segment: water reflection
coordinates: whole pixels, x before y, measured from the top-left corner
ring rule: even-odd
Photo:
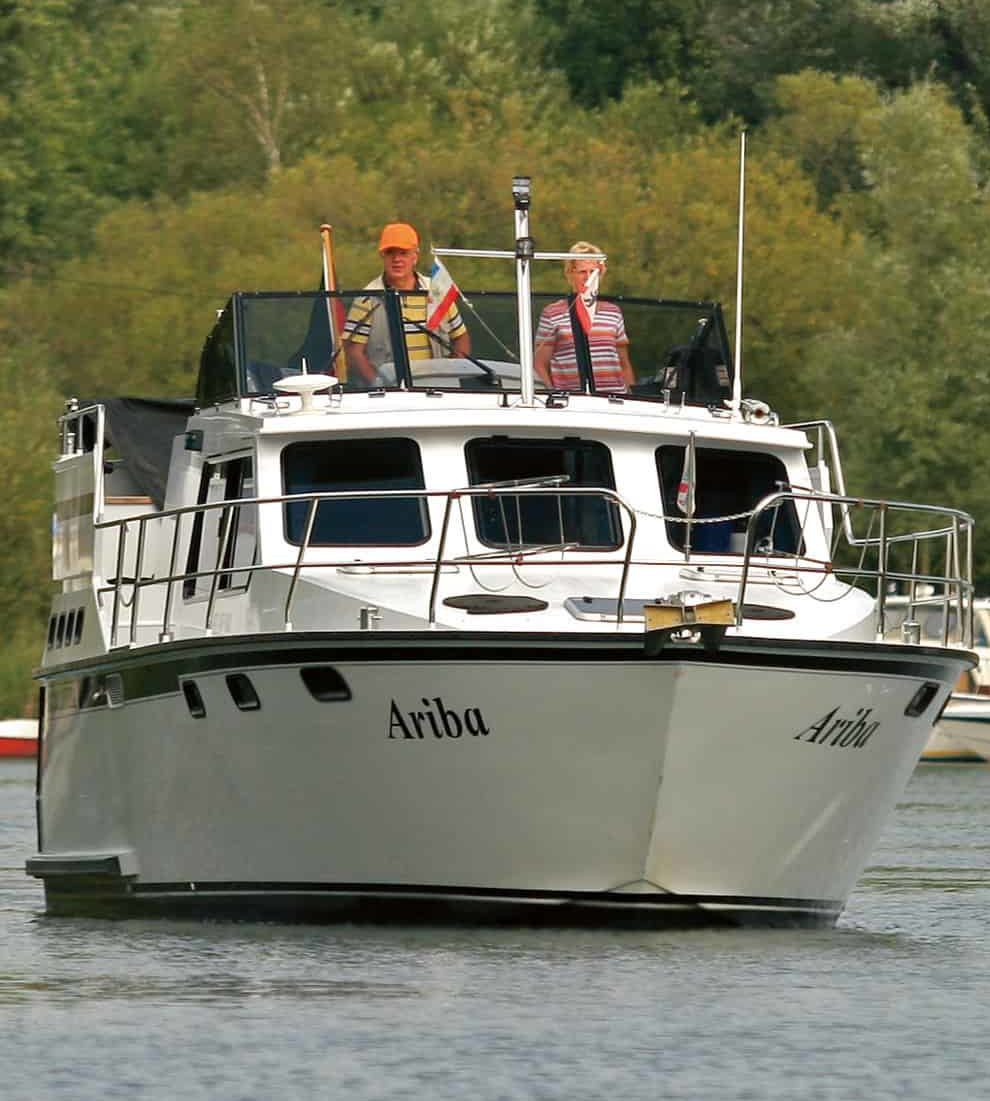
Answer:
[[[53,1004],[67,1004],[92,1000],[104,1003],[117,1000],[158,1003],[171,1006],[187,1004],[226,1004],[254,999],[321,1001],[356,998],[360,1000],[415,997],[419,993],[413,985],[395,983],[348,981],[282,976],[255,978],[218,974],[201,974],[194,977],[169,977],[110,973],[95,975],[68,975],[43,978],[5,974],[0,974],[0,1007],[36,1001],[40,997]]]

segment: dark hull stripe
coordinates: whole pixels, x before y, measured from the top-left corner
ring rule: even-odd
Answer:
[[[924,752],[919,760],[924,764],[970,764],[985,763],[986,759],[981,755],[976,753],[963,752],[948,754],[939,752],[933,754]]]
[[[126,701],[178,692],[179,677],[256,668],[359,662],[542,663],[626,663],[667,664],[694,663],[755,668],[931,678],[953,684],[961,671],[977,662],[975,656],[962,650],[841,642],[727,638],[715,653],[700,646],[671,645],[646,653],[646,635],[620,637],[522,633],[516,634],[463,632],[455,634],[415,633],[353,633],[298,633],[288,637],[269,634],[181,641],[110,654],[41,671],[35,674],[45,684],[114,672],[122,676]]]

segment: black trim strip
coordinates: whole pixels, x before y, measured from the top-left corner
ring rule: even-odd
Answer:
[[[518,890],[416,885],[294,883],[176,883],[142,884],[98,876],[90,877],[45,878],[48,912],[62,915],[175,913],[243,919],[255,916],[296,921],[414,921],[482,924],[508,922],[525,924],[670,926],[701,925],[833,925],[844,904],[837,900],[712,895],[636,894],[610,892]]]
[[[717,649],[671,642],[665,631],[625,636],[482,632],[445,634],[362,632],[312,632],[286,638],[278,634],[186,640],[118,652],[36,672],[37,679],[52,687],[82,676],[105,676],[112,670],[122,678],[125,703],[177,694],[182,682],[198,675],[272,667],[333,665],[352,662],[441,662],[464,663],[523,662],[694,664],[870,675],[893,675],[934,680],[952,686],[968,663],[976,664],[975,655],[943,648],[843,642],[738,638],[722,640]],[[652,644],[655,636],[663,635],[662,646]]]

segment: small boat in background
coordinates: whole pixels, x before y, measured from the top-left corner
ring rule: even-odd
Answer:
[[[976,762],[990,760],[990,697],[984,694],[956,692],[950,696],[921,760],[944,760]]]
[[[36,756],[38,743],[38,724],[36,719],[13,719],[0,721],[0,758],[32,758]]]

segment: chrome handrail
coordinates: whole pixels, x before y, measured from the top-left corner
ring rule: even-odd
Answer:
[[[920,583],[943,586],[942,603],[956,602],[963,643],[971,646],[973,634],[973,602],[972,566],[974,521],[970,513],[949,507],[866,498],[791,489],[778,491],[763,498],[754,508],[747,522],[745,551],[740,580],[735,625],[741,625],[746,586],[754,549],[755,534],[761,517],[785,502],[810,501],[839,508],[847,518],[855,510],[875,509],[879,514],[880,524],[879,535],[846,539],[850,546],[865,550],[875,547],[877,554],[877,569],[828,565],[831,573],[848,573],[877,580],[877,635],[883,637],[885,630],[887,587],[890,582]],[[941,575],[917,573],[918,549],[922,541],[946,538],[945,567]],[[934,515],[946,518],[942,525],[919,531],[888,534],[889,515],[897,512]],[[912,567],[909,573],[890,569],[889,554],[892,546],[912,542]],[[959,545],[964,535],[966,548],[966,568],[964,573],[959,562]],[[947,615],[943,631],[943,641],[947,643]],[[933,597],[928,599],[933,603],[941,602]]]
[[[546,565],[544,554],[559,552],[558,566],[620,566],[615,625],[621,626],[631,566],[684,567],[683,559],[633,558],[638,536],[637,510],[615,491],[598,487],[531,485],[475,486],[446,490],[404,489],[289,494],[200,503],[151,514],[94,523],[95,530],[117,531],[116,578],[98,591],[112,593],[111,646],[117,643],[125,583],[135,586],[130,606],[130,645],[137,641],[139,595],[146,587],[165,585],[160,640],[170,639],[175,586],[208,578],[205,629],[210,630],[218,591],[225,576],[243,575],[249,578],[259,571],[290,571],[282,625],[290,630],[292,609],[303,568],[343,568],[353,564],[353,559],[308,562],[319,504],[324,501],[402,499],[443,500],[443,519],[435,549],[420,559],[394,558],[367,564],[381,568],[420,565],[432,571],[426,621],[434,625],[442,571],[452,566]],[[717,566],[720,572],[738,573],[735,626],[742,624],[746,593],[755,569],[764,563],[772,578],[778,578],[785,558],[787,574],[842,575],[876,582],[878,633],[883,635],[887,583],[941,587],[942,596],[920,596],[912,603],[941,603],[956,607],[964,643],[972,640],[972,601],[973,519],[960,509],[791,489],[768,494],[747,515],[745,553]],[[623,552],[592,557],[587,550],[568,556],[569,544],[508,547],[500,551],[447,555],[453,505],[465,498],[507,496],[594,496],[620,509],[629,522]],[[879,534],[847,540],[852,548],[876,553],[875,567],[863,561],[853,566],[781,551],[756,551],[755,542],[761,516],[787,502],[808,502],[852,515],[861,511],[877,510],[881,519]],[[304,529],[294,561],[223,565],[229,553],[234,511],[289,504],[308,504]],[[217,510],[226,517],[213,568],[177,571],[184,518]],[[173,522],[167,575],[145,577],[148,521]],[[945,538],[945,568],[939,573],[918,570],[918,549],[922,542]],[[912,533],[889,532],[889,516],[909,512],[941,518],[940,522]],[[123,577],[127,541],[135,525],[138,532],[133,582]],[[893,547],[911,542],[911,569],[893,568],[888,556]],[[802,542],[809,523],[820,511],[809,507],[798,520]],[[659,517],[671,521],[684,522],[680,517]]]

